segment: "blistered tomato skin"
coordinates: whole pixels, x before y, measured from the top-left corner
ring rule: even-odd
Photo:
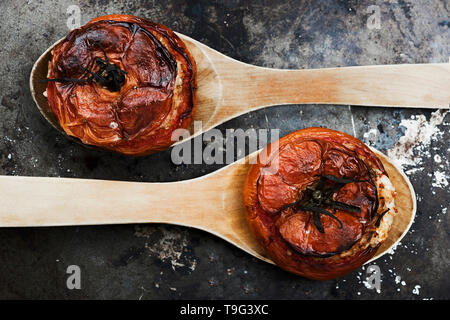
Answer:
[[[308,128],[290,134],[280,139],[277,150],[271,150],[272,146],[268,145],[269,161],[264,162],[258,159],[258,163],[251,167],[247,176],[244,189],[244,205],[249,226],[256,237],[265,248],[271,259],[282,268],[293,273],[314,279],[331,279],[347,273],[360,266],[374,255],[377,248],[367,245],[374,231],[374,222],[378,213],[378,192],[374,181],[376,172],[387,175],[382,164],[375,154],[359,140],[340,132],[322,128]],[[359,208],[356,212],[342,208],[325,208],[336,217],[320,214],[320,222],[323,232],[318,228],[311,211],[294,205],[307,200],[307,193],[318,188],[325,175],[352,180],[331,193],[330,200]],[[328,180],[323,186],[333,187],[335,182]],[[276,172],[267,170],[268,167],[277,168]]]
[[[118,92],[101,85],[98,81],[80,82],[49,82],[47,89],[48,101],[61,126],[68,135],[78,138],[81,142],[129,155],[145,155],[166,149],[172,144],[171,135],[176,128],[189,128],[195,109],[196,67],[195,62],[182,40],[167,27],[137,17],[126,15],[112,15],[97,18],[80,28],[73,31],[55,47],[49,66],[49,79],[60,78],[71,78],[86,79],[89,75],[88,70],[95,73],[99,68],[96,59],[105,59],[105,53],[110,63],[125,71],[125,79]]]

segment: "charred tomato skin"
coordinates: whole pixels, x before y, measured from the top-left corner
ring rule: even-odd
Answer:
[[[185,129],[190,127],[196,107],[196,65],[194,59],[181,39],[169,28],[142,18],[129,15],[108,15],[93,19],[85,25],[70,32],[68,36],[55,46],[49,66],[48,78],[83,78],[83,68],[95,72],[95,59],[104,57],[98,42],[105,51],[110,61],[126,72],[125,82],[118,92],[112,92],[95,81],[87,83],[67,83],[49,82],[47,88],[48,102],[62,129],[70,136],[77,138],[84,144],[91,145],[123,154],[137,156],[147,155],[166,149],[172,144],[172,132],[180,128]]]
[[[355,217],[349,215],[342,219],[348,213],[338,212],[344,224],[344,230],[336,228],[336,233],[328,234],[325,226],[325,234],[318,233],[311,222],[305,222],[307,213],[292,213],[287,209],[282,209],[282,203],[291,202],[295,197],[291,189],[296,189],[298,195],[316,178],[321,174],[334,174],[341,177],[357,172],[361,176],[368,177],[374,169],[378,172],[387,175],[382,163],[374,153],[363,143],[357,139],[344,133],[324,128],[307,128],[289,134],[280,139],[277,144],[268,145],[264,151],[265,158],[258,156],[258,162],[250,167],[244,184],[243,199],[247,222],[250,229],[272,260],[284,270],[310,279],[323,280],[332,279],[346,274],[359,267],[374,256],[379,246],[362,245],[370,241],[373,229],[361,227],[354,221]],[[369,192],[376,192],[367,187],[357,189],[353,183],[339,193],[339,201],[349,198],[349,204],[360,204],[363,209],[361,214],[374,225],[372,210],[376,210],[373,197]],[[265,178],[263,171],[275,161],[279,165],[273,167],[278,178],[269,178],[268,190],[260,190]],[[321,163],[319,170],[316,161],[316,147],[314,143],[327,146],[327,152],[323,151],[320,157]],[[314,233],[317,241],[313,237],[312,244],[300,242],[306,239],[302,228],[309,223],[308,237]],[[309,170],[310,175],[295,167],[292,163],[299,163]],[[364,159],[364,167],[354,169],[358,165],[356,159]],[[322,221],[326,221],[330,227],[334,222],[330,218],[322,216]],[[341,159],[337,155],[340,151],[349,153]],[[352,243],[345,242],[345,237],[356,240]],[[303,146],[301,151],[292,151],[299,145]],[[351,248],[351,254],[340,254]],[[299,177],[300,183],[296,185],[296,177]],[[274,155],[281,155],[275,160]],[[321,252],[320,246],[326,247]],[[339,252],[331,252],[337,248]],[[291,185],[290,190],[285,184]],[[289,224],[284,223],[290,219]],[[281,187],[276,187],[277,182]],[[364,219],[360,215],[358,219]]]

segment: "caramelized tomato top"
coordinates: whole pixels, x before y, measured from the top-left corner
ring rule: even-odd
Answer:
[[[126,154],[140,155],[162,150],[171,144],[171,134],[175,129],[188,127],[191,121],[195,104],[195,63],[184,44],[172,31],[165,27],[140,18],[124,15],[113,15],[95,19],[79,29],[74,30],[55,47],[49,67],[49,78],[68,78],[85,79],[99,70],[98,59],[105,59],[105,54],[110,63],[126,72],[124,81],[119,91],[114,91],[95,80],[84,82],[49,82],[47,91],[49,103],[61,126],[67,134],[77,137],[84,143],[102,147]]]
[[[279,148],[265,164],[259,163],[257,173],[249,175],[251,180],[255,179],[256,191],[254,202],[245,199],[250,221],[258,217],[261,224],[260,229],[269,234],[264,241],[280,241],[286,248],[304,256],[328,257],[348,249],[362,237],[378,208],[377,188],[374,182],[375,176],[371,168],[384,172],[382,164],[370,150],[361,143],[357,144],[343,136],[326,131],[327,135],[322,133],[325,129],[317,128],[316,135],[304,133],[300,135],[292,134],[280,140]],[[313,203],[308,199],[318,188],[329,191],[329,200]],[[319,213],[314,218],[314,211]],[[318,193],[324,197],[326,193]],[[319,208],[326,211],[318,212]],[[247,184],[253,183],[247,179]],[[320,222],[315,221],[319,216]]]

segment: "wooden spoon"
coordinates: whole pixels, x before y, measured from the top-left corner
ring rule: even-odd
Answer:
[[[198,107],[193,120],[202,121],[202,133],[230,119],[250,111],[273,105],[292,104],[328,104],[426,108],[449,108],[450,100],[450,63],[386,65],[302,70],[288,70],[264,68],[243,63],[228,57],[185,35],[178,34],[186,44],[196,61],[198,69]],[[42,114],[54,127],[63,132],[44,95],[47,84],[39,81],[47,78],[48,64],[52,50],[59,41],[43,53],[33,66],[30,78],[30,87],[33,98]]]
[[[5,176],[0,176],[0,227],[20,227],[143,223],[165,223],[186,226],[204,230],[224,239],[254,256],[269,263],[273,263],[266,255],[263,249],[254,238],[247,225],[243,205],[242,193],[244,182],[249,166],[248,161],[249,157],[256,157],[256,152],[248,157],[200,178],[177,182],[158,183],[127,182],[64,178]],[[395,200],[398,211],[388,237],[371,261],[381,256],[400,241],[410,227],[414,219],[416,208],[416,198],[413,188],[404,173],[378,151],[374,150],[380,158],[397,192]]]

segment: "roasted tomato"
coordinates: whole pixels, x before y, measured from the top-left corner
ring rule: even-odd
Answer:
[[[110,15],[94,19],[85,25],[70,32],[68,36],[56,45],[49,66],[47,94],[49,103],[61,126],[68,135],[78,138],[82,143],[96,146],[129,155],[145,155],[165,149],[172,144],[171,135],[176,128],[189,128],[195,109],[196,67],[195,62],[182,40],[172,31],[166,27],[141,18],[127,15]]]
[[[344,133],[322,128],[309,128],[294,132],[280,139],[277,144],[269,145],[264,152],[265,157],[260,156],[257,163],[250,168],[245,182],[244,193],[244,204],[248,225],[274,262],[287,271],[313,279],[331,279],[349,272],[358,267],[371,258],[387,235],[395,211],[394,204],[394,191],[381,162],[373,152],[360,141]]]

